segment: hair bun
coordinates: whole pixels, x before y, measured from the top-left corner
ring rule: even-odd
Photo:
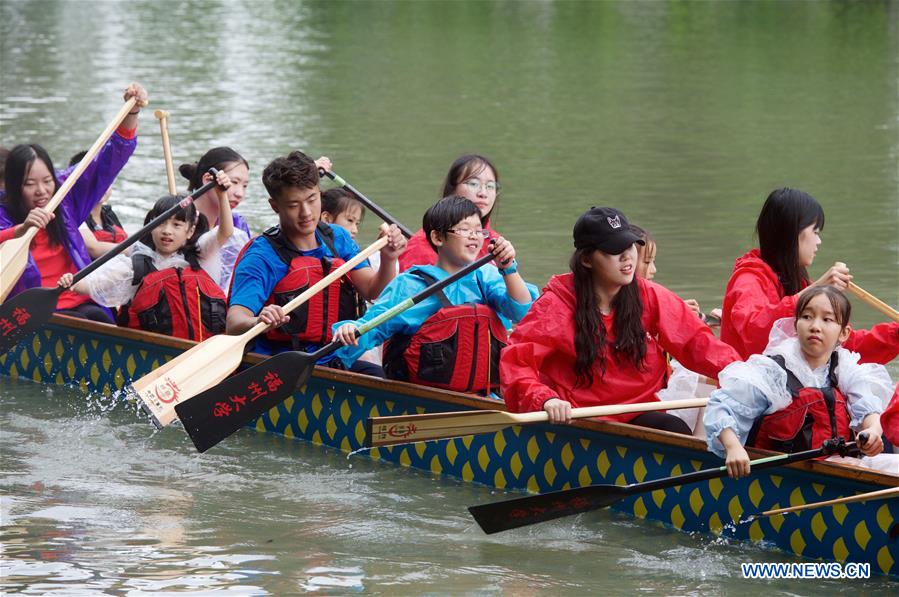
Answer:
[[[180,165],[178,169],[181,176],[189,181],[192,181],[196,173],[198,164],[196,163],[186,163]]]

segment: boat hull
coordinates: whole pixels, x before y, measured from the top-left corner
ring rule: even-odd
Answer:
[[[811,462],[759,472],[743,480],[716,479],[628,498],[614,505],[614,509],[690,532],[707,533],[769,545],[802,556],[833,561],[870,563],[872,572],[899,576],[899,499],[821,508],[734,525],[730,523],[764,510],[826,500],[899,485],[899,477],[829,463]],[[543,492],[590,484],[625,484],[675,475],[722,464],[698,440],[614,423],[586,421],[569,426],[534,425],[509,427],[497,433],[373,449],[367,452],[370,457],[501,489]],[[277,433],[350,452],[362,448],[367,417],[481,408],[502,408],[500,402],[320,368],[293,396],[258,419],[253,426],[258,431]],[[192,343],[153,334],[54,316],[53,322],[0,358],[0,374],[47,384],[79,385],[83,391],[110,395],[189,348]],[[246,364],[258,362],[260,357],[247,355]]]

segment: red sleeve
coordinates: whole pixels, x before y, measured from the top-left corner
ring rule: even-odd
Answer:
[[[0,243],[4,242],[13,238],[14,238],[17,226],[18,225],[14,225],[10,227],[0,231]]]
[[[880,416],[880,421],[885,435],[889,441],[895,445],[899,445],[899,384],[897,384],[894,394],[887,408]]]
[[[129,129],[123,126],[119,126],[115,133],[122,137],[122,138],[126,140],[131,140],[135,138],[137,134],[137,128]]]
[[[565,338],[561,337],[571,326],[561,322],[562,313],[569,313],[568,309],[552,294],[544,294],[532,304],[528,313],[513,332],[510,345],[502,350],[500,360],[500,378],[503,397],[510,411],[515,412],[542,411],[544,402],[551,398],[559,397],[559,392],[540,381],[540,373],[546,360],[552,352],[564,349]],[[572,337],[567,340],[569,344],[573,343],[573,331]]]
[[[715,337],[710,327],[702,322],[680,297],[658,284],[648,283],[640,285],[644,288],[644,309],[653,309],[661,346],[689,370],[715,379],[722,368],[735,361],[742,359],[734,348]]]
[[[423,230],[419,230],[410,238],[405,249],[398,260],[401,273],[416,265],[432,265],[436,263],[437,255],[426,239]]]
[[[853,330],[842,347],[861,355],[860,363],[874,363],[885,364],[899,356],[899,322],[875,324],[870,330]]]
[[[730,288],[725,299],[725,304],[730,307],[729,311],[725,308],[728,325],[741,340],[743,346],[749,350],[749,354],[760,354],[767,345],[770,332],[777,319],[794,316],[797,299],[797,295],[786,296],[777,303],[772,303],[768,297],[777,293],[770,288],[771,282],[763,276],[748,271],[739,274],[731,281]]]

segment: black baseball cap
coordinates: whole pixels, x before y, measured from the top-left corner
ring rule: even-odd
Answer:
[[[623,213],[617,209],[606,207],[593,207],[578,218],[573,231],[574,245],[576,249],[595,248],[612,255],[617,255],[623,252],[634,243],[645,245],[645,242],[632,229]]]

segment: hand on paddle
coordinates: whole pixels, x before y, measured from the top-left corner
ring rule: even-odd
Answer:
[[[257,322],[261,322],[274,327],[278,327],[288,322],[289,320],[289,315],[285,314],[281,306],[272,304],[263,307],[258,316],[257,317]]]
[[[315,165],[321,170],[328,172],[332,171],[333,164],[329,158],[325,156],[322,156],[314,161]]]
[[[491,251],[494,256],[497,267],[501,269],[509,267],[515,259],[516,253],[514,248],[510,241],[507,240],[503,237],[497,237],[491,249]]]
[[[380,226],[378,238],[387,236],[389,240],[386,246],[380,250],[382,264],[395,261],[404,250],[407,244],[407,240],[400,230],[394,223],[388,227]]]
[[[135,98],[136,102],[134,109],[122,122],[121,126],[130,130],[137,128],[140,109],[148,104],[148,95],[146,89],[138,83],[133,82],[125,89],[123,97],[126,102],[131,98]]]
[[[685,299],[684,301],[687,305],[698,317],[702,317],[702,312],[699,304],[697,300],[693,299]]]
[[[55,214],[41,207],[36,207],[30,210],[22,224],[17,229],[15,237],[17,238],[21,237],[27,229],[33,227],[39,229],[43,229],[55,218]]]
[[[859,432],[857,445],[860,451],[867,456],[875,456],[881,453],[884,448],[882,437],[883,430],[880,421],[880,415],[876,413],[872,413],[865,417],[862,423],[862,427]]]
[[[340,342],[344,345],[358,346],[357,328],[355,324],[351,323],[346,323],[337,330],[333,336],[333,340]]]
[[[842,264],[835,264],[828,269],[821,277],[808,287],[828,285],[845,292],[854,276],[850,275],[848,267]]]
[[[549,422],[553,424],[567,424],[571,422],[572,418],[572,408],[569,402],[556,398],[551,398],[543,403],[543,410],[546,411],[549,418]]]

